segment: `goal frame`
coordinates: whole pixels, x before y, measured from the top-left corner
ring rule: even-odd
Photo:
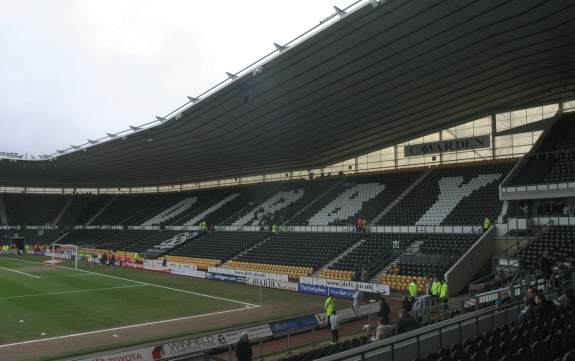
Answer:
[[[65,257],[55,257],[56,251],[55,253],[55,248],[56,246],[61,247],[72,248],[74,251],[73,256],[72,254],[74,261],[74,269],[78,271],[78,246],[73,244],[67,244],[53,243],[48,246],[50,251],[51,260],[51,264],[54,265],[55,258],[57,258],[68,259]]]

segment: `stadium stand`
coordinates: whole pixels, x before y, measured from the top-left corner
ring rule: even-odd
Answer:
[[[374,234],[361,235],[359,238],[364,241],[353,250],[329,266],[329,268],[321,271],[320,275],[325,277],[334,279],[353,280],[358,272],[366,271],[370,275],[374,275],[389,262],[393,249],[403,249],[413,241],[413,234],[374,233]]]
[[[107,203],[109,202],[112,197],[105,195],[93,195],[87,194],[85,195],[72,195],[69,207],[68,205],[57,224],[61,226],[69,226],[85,224]]]
[[[206,233],[193,239],[175,250],[168,253],[171,256],[175,256],[202,259],[217,260],[219,264],[224,263],[252,246],[264,240],[268,235],[262,232],[214,232],[212,233]]]
[[[557,116],[555,121],[545,132],[541,139],[540,144],[536,144],[531,151],[526,157],[526,160],[508,183],[515,186],[524,185],[556,183],[569,182],[575,180],[575,140],[575,128],[572,126],[575,121],[575,113],[562,113]]]
[[[0,230],[0,240],[9,241],[16,237],[24,237],[24,241],[27,243],[50,243],[56,241],[62,235],[62,231],[57,229],[53,230]]]
[[[467,340],[461,344],[457,343],[449,347],[427,355],[423,360],[430,361],[477,361],[481,360],[490,361],[524,360],[528,361],[559,360],[572,360],[575,356],[575,349],[573,349],[572,341],[575,336],[575,314],[572,308],[564,309],[555,309],[549,304],[549,310],[539,316],[533,315],[526,321],[504,325]]]
[[[537,268],[539,260],[543,254],[544,251],[548,251],[549,255],[553,260],[562,262],[571,257],[575,257],[575,226],[552,226],[550,229],[518,252],[516,256],[520,258],[525,266],[531,269]]]
[[[39,195],[17,194],[3,194],[8,220],[8,224],[15,225],[41,225],[52,224],[68,200],[68,197],[57,195]]]
[[[414,189],[402,200],[386,214],[378,224],[397,225],[479,225],[487,215],[494,220],[501,211],[502,203],[498,199],[498,183],[503,180],[504,176],[512,167],[513,163],[506,162],[489,162],[436,168]]]
[[[290,267],[303,267],[311,273],[312,270],[316,270],[347,249],[359,240],[357,235],[352,233],[287,233],[271,235],[271,237],[260,244],[237,257],[236,261],[249,263],[253,263],[271,265],[278,265]]]

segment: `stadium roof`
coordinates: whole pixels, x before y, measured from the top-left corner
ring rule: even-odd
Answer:
[[[285,171],[317,168],[478,118],[494,112],[552,102],[573,97],[575,93],[575,2],[568,0],[481,1],[461,0],[442,1],[390,0],[368,3],[353,12],[337,14],[341,19],[295,46],[285,49],[255,72],[247,73],[160,125],[42,161],[0,161],[0,184],[38,186],[129,186],[183,183]]]

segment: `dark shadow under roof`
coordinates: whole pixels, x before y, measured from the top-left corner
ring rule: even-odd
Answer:
[[[378,7],[366,6],[346,16],[321,32],[283,53],[263,66],[261,73],[246,75],[184,112],[180,120],[172,119],[152,129],[57,157],[51,161],[0,161],[0,184],[27,186],[129,186],[183,183],[320,167],[469,121],[495,112],[554,102],[575,96],[575,2],[567,0],[476,1],[466,0],[389,0]]]

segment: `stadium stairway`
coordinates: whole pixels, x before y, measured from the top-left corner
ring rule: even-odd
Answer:
[[[359,241],[354,244],[346,250],[333,259],[313,273],[312,274],[311,276],[314,277],[320,276],[321,273],[327,269],[328,269],[335,263],[350,253],[355,249],[367,241],[364,239],[360,239]]]
[[[271,238],[267,237],[265,238],[259,242],[244,250],[238,254],[234,256],[222,264],[222,266],[227,266],[230,262],[234,262],[240,257],[251,251],[256,248],[261,246],[263,244]]]
[[[317,202],[327,196],[331,192],[341,186],[341,185],[345,180],[345,178],[342,178],[335,183],[330,187],[328,188],[314,199],[314,200],[309,203],[297,212],[291,217],[289,219],[287,223],[291,225],[294,225],[294,223],[298,218],[301,214],[303,214],[311,208],[313,208]]]
[[[400,254],[392,259],[389,264],[371,278],[369,282],[378,283],[382,282],[383,277],[387,275],[389,271],[398,267],[400,260],[402,255],[411,255],[416,254],[419,250],[420,246],[425,242],[421,240],[414,239],[414,241],[407,246]]]
[[[89,226],[104,212],[113,204],[118,197],[116,196],[112,198],[86,222],[86,225]]]
[[[392,209],[400,202],[414,189],[433,171],[430,169],[425,172],[414,182],[407,188],[392,202],[379,214],[370,222],[373,224],[378,224],[379,221]]]
[[[59,223],[62,218],[69,208],[72,203],[73,199],[73,197],[70,197],[64,205],[60,211],[52,222],[53,225],[55,225]]]

